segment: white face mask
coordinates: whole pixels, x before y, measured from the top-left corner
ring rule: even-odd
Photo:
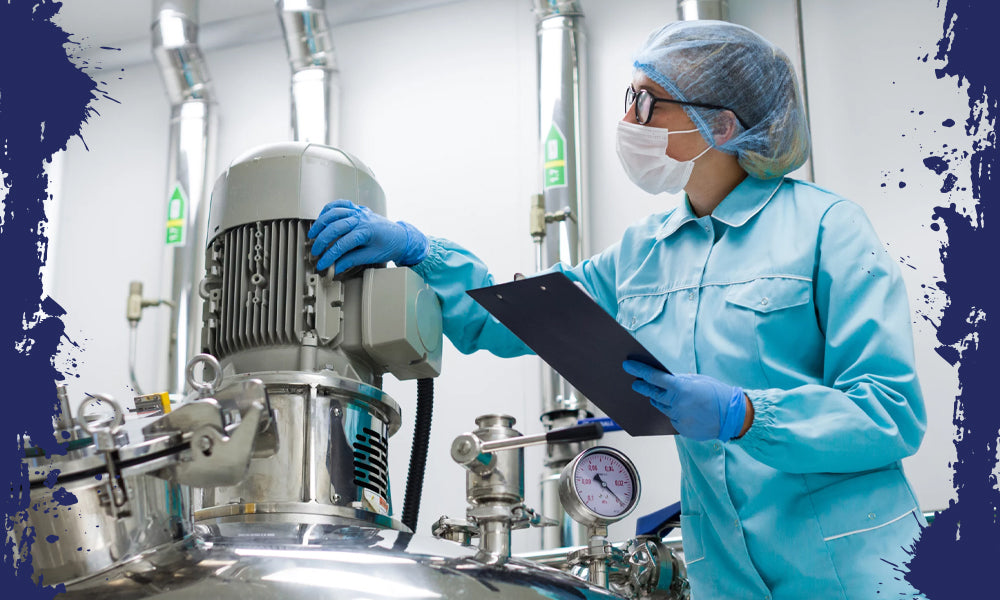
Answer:
[[[670,134],[691,133],[699,130],[671,131],[666,129],[619,121],[617,129],[616,142],[617,152],[621,163],[631,181],[646,192],[653,194],[664,193],[677,193],[686,186],[693,170],[695,161],[711,149],[711,145],[694,158],[687,161],[678,161],[665,154]]]

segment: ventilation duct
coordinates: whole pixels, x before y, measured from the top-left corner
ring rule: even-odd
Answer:
[[[332,40],[325,11],[325,0],[275,0],[291,70],[291,121],[294,140],[336,145],[338,136],[337,122],[331,123],[331,108],[339,93],[339,78]]]
[[[185,367],[189,359],[200,351],[201,303],[195,284],[204,270],[204,249],[206,244],[207,212],[206,194],[208,177],[213,168],[216,115],[216,101],[207,67],[198,44],[198,2],[194,0],[154,0],[152,17],[152,49],[171,104],[166,212],[165,250],[162,289],[170,287],[171,312],[167,369],[167,391],[182,394],[185,383]]]
[[[583,13],[579,1],[535,0],[538,72],[539,126],[544,193],[536,197],[534,235],[537,246],[536,269],[541,270],[560,262],[573,266],[580,261],[586,245],[580,231],[585,231],[584,194],[584,131],[583,126],[585,81]],[[558,497],[558,479],[562,468],[590,443],[548,444],[541,484],[542,514],[559,519],[560,527],[542,528],[542,548],[554,548],[587,544],[585,531],[565,514]],[[575,425],[580,417],[588,415],[588,402],[551,368],[542,365],[542,421],[547,429]]]

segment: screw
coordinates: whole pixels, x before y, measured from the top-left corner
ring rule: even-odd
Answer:
[[[342,411],[340,407],[334,407],[332,410],[332,416],[335,418],[340,418],[342,415]]]
[[[202,453],[207,456],[210,456],[212,451],[213,445],[213,441],[210,437],[206,436],[202,436],[198,442],[198,446]]]
[[[342,499],[341,495],[337,493],[333,493],[331,497],[332,500],[334,504],[338,504],[340,503]]]

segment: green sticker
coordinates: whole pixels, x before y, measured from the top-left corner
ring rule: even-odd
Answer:
[[[185,241],[186,207],[186,199],[180,186],[176,184],[168,201],[166,228],[166,245],[184,245]]]
[[[554,122],[544,142],[544,189],[567,186],[566,179],[565,137]]]

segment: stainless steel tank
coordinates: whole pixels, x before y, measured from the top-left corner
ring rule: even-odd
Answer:
[[[618,597],[558,570],[514,559],[501,566],[487,565],[474,559],[475,550],[453,542],[415,537],[405,532],[355,524],[261,524],[242,523],[200,527],[198,535],[68,587],[63,599],[135,598],[249,600],[265,599],[312,600],[325,597],[332,600],[469,598],[548,599],[614,598]]]

